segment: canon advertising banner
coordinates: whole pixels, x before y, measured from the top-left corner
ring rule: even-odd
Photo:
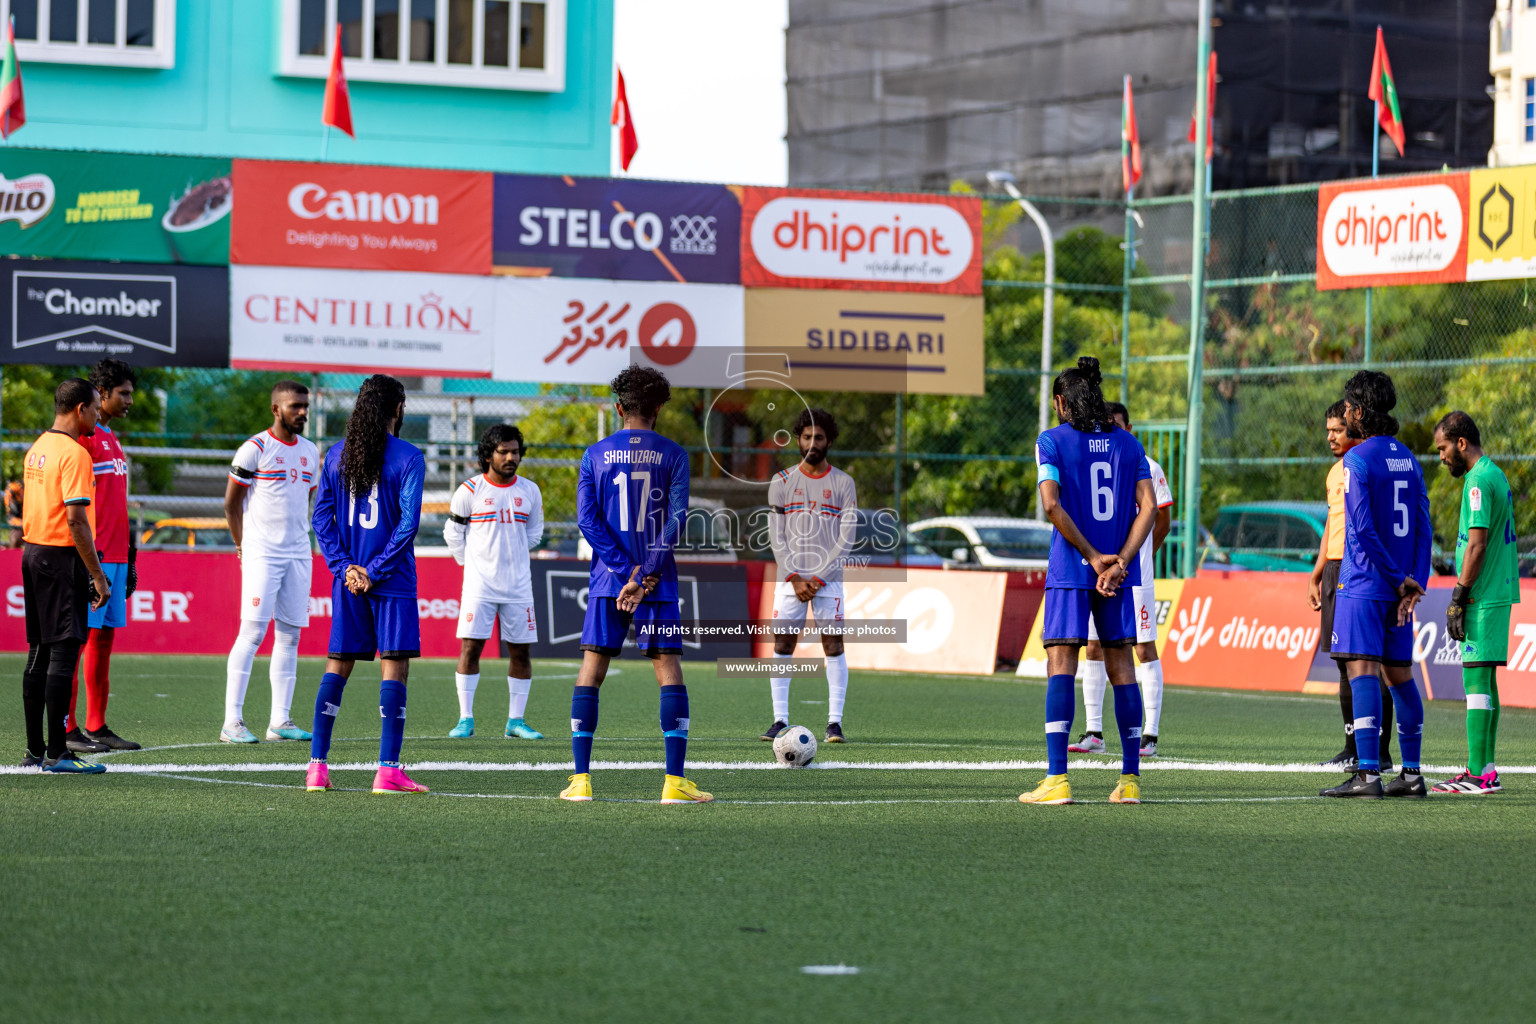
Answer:
[[[89,364],[108,356],[140,366],[226,367],[229,359],[229,279],[226,267],[30,260],[7,260],[0,263],[0,322],[5,325],[6,341],[0,348],[0,362],[66,365]]]
[[[495,317],[495,278],[463,275],[236,266],[230,266],[230,364],[236,368],[282,371],[293,369],[345,372],[383,371],[411,375],[489,377],[492,371],[492,329]]]
[[[492,199],[491,174],[368,165],[234,160],[232,178],[242,205],[231,220],[230,262],[266,266],[294,266],[471,274],[490,274]]]
[[[722,386],[725,365],[731,354],[740,354],[743,346],[743,290],[740,286],[547,278],[498,278],[494,374],[496,379],[604,385],[632,361],[661,369],[675,386]]]
[[[742,283],[749,286],[933,292],[961,295],[982,294],[981,199],[963,196],[798,190],[750,187],[743,189]]]
[[[0,252],[32,257],[221,265],[228,262],[232,194],[229,159],[13,149],[0,148]]]
[[[1464,281],[1467,277],[1468,174],[1464,172],[1396,178],[1380,181],[1366,180],[1323,184],[1318,193],[1316,274],[1319,290],[1376,286]]]
[[[547,276],[731,284],[740,282],[741,205],[735,192],[727,186],[559,176],[495,175],[494,261],[497,272],[520,276]]]

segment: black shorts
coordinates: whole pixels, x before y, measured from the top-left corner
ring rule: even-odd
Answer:
[[[22,567],[25,613],[25,631],[28,644],[49,644],[67,640],[84,643],[88,636],[88,573],[75,547],[44,546],[26,543],[23,550]]]
[[[1321,582],[1321,617],[1320,648],[1323,653],[1331,653],[1336,599],[1342,560],[1325,560]]]

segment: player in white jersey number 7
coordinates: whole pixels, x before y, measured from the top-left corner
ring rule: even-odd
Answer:
[[[531,684],[530,649],[536,634],[529,551],[541,542],[543,527],[542,499],[538,485],[517,473],[526,447],[523,435],[516,425],[497,424],[484,431],[476,453],[483,473],[464,482],[455,490],[444,532],[449,549],[465,570],[457,633],[462,645],[455,677],[461,718],[448,736],[466,739],[474,734],[474,697],[480,674],[480,658],[495,621],[500,620],[500,635],[509,647],[509,712],[504,737],[541,740],[543,736],[523,720]]]

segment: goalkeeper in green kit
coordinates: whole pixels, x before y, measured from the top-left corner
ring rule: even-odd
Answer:
[[[1482,452],[1478,427],[1467,413],[1453,410],[1440,420],[1434,432],[1434,443],[1441,461],[1454,477],[1465,477],[1461,505],[1456,552],[1457,581],[1447,613],[1447,632],[1461,644],[1469,752],[1467,771],[1430,788],[1434,794],[1481,795],[1502,791],[1494,760],[1499,711],[1496,668],[1507,663],[1511,606],[1520,600],[1511,488],[1503,472]]]

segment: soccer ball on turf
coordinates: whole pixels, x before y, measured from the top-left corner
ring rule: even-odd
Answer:
[[[801,726],[790,726],[782,731],[774,740],[773,747],[776,761],[782,766],[791,767],[805,767],[811,763],[817,753],[817,740],[812,732]]]

